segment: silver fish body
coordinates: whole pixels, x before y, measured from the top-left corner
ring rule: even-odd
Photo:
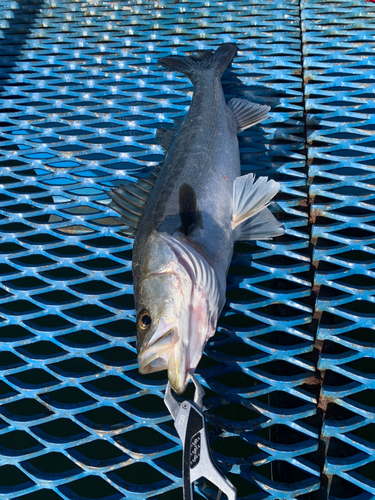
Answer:
[[[207,341],[215,332],[218,317],[225,303],[226,278],[233,252],[233,246],[247,220],[259,228],[273,217],[265,207],[278,188],[277,183],[254,183],[253,179],[240,178],[241,171],[237,132],[267,117],[269,108],[252,104],[238,99],[226,105],[220,77],[237,52],[236,44],[223,44],[215,52],[205,51],[194,57],[167,57],[158,61],[168,69],[185,73],[193,81],[194,91],[190,109],[170,140],[163,165],[149,196],[136,230],[133,254],[134,291],[137,316],[137,349],[141,372],[146,373],[167,369],[171,385],[178,394],[184,391],[188,381],[188,373],[195,370]],[[266,237],[282,234],[282,228],[273,220],[271,233],[266,231]],[[245,211],[243,207],[248,205],[246,196],[254,199],[256,207]],[[235,228],[236,206],[241,208],[238,219],[245,220]],[[243,181],[237,190],[233,188],[238,177]],[[236,192],[240,193],[237,202],[234,198]]]
[[[140,223],[134,246],[133,263],[135,276],[141,268],[145,244],[153,230],[170,234],[179,230],[181,223],[179,212],[179,189],[182,184],[187,183],[196,191],[198,205],[202,216],[202,224],[188,237],[197,244],[211,262],[217,274],[221,289],[222,300],[224,300],[226,275],[233,251],[233,232],[230,226],[232,207],[233,183],[240,174],[240,161],[236,125],[233,114],[226,104],[220,78],[214,71],[201,73],[199,78],[195,84],[193,97],[189,111],[178,131],[167,153],[162,170],[152,191]],[[236,49],[235,45],[229,44],[228,50],[233,57]]]

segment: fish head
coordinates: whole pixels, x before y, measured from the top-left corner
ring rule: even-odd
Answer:
[[[137,321],[137,343],[139,371],[146,374],[167,369],[170,383],[175,392],[179,394],[183,393],[189,380],[189,373],[194,372],[202,355],[206,342],[215,332],[217,319],[219,312],[219,294],[215,273],[204,257],[183,238],[154,231],[147,242],[144,254],[146,259],[141,271],[136,299]]]

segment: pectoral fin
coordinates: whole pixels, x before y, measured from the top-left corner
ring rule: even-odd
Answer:
[[[264,208],[264,209],[248,219],[235,228],[235,241],[266,240],[282,235],[285,231],[282,225],[275,217],[268,208]]]
[[[278,183],[265,177],[261,177],[256,180],[254,174],[250,174],[236,178],[234,184],[234,190],[233,194],[234,208],[232,219],[232,226],[235,231],[235,236],[237,240],[259,239],[267,239],[283,233],[283,229],[269,210],[265,210],[272,198],[276,195],[280,188]]]
[[[269,112],[271,108],[266,105],[262,105],[243,99],[237,98],[233,98],[227,104],[233,113],[235,120],[237,124],[237,131],[238,133],[245,130],[250,127],[264,120],[268,117]]]

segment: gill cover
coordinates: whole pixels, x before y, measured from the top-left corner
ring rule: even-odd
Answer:
[[[184,391],[188,382],[189,374],[194,372],[201,358],[204,347],[209,338],[215,333],[217,320],[222,306],[215,272],[204,256],[198,251],[188,239],[182,236],[170,235],[166,233],[157,233],[160,245],[162,241],[173,255],[169,265],[164,264],[158,269],[153,265],[153,272],[146,276],[142,287],[147,286],[153,287],[153,294],[156,290],[155,283],[158,283],[159,296],[155,299],[160,305],[160,309],[156,314],[158,323],[147,343],[143,343],[138,358],[141,373],[148,373],[168,369],[168,375],[171,385],[176,392],[180,394]],[[160,280],[170,284],[168,295]],[[150,298],[151,293],[147,292]]]

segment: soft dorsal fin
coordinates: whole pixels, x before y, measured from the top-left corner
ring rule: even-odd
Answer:
[[[199,225],[201,226],[201,216],[197,202],[197,198],[196,193],[193,187],[185,183],[180,186],[179,193],[179,212],[181,220],[182,227],[182,231],[185,235],[189,235],[196,226]]]
[[[276,195],[280,188],[278,183],[265,177],[261,177],[256,180],[254,174],[250,174],[236,178],[233,189],[233,197],[234,209],[232,219],[232,227],[235,232],[235,240],[262,239],[267,239],[284,233],[281,226],[276,220],[269,210],[265,211],[271,199]]]
[[[120,221],[124,223],[128,228],[124,232],[131,235],[134,235],[150,194],[153,188],[161,168],[161,164],[157,166],[149,169],[144,177],[139,178],[137,182],[127,181],[122,182],[117,188],[113,188],[108,194],[112,200],[108,206],[120,214]]]
[[[176,133],[179,128],[186,117],[186,115],[183,117],[179,117],[174,119],[174,124],[172,128],[161,128],[157,129],[156,136],[156,140],[160,146],[164,149],[164,153],[168,151]]]
[[[168,151],[169,148],[173,140],[176,130],[175,128],[168,129],[164,128],[159,128],[156,133],[156,139],[159,145],[163,148],[165,152]]]
[[[227,105],[232,111],[237,124],[237,131],[238,133],[245,130],[250,127],[253,126],[267,118],[271,108],[266,105],[262,105],[248,101],[248,100],[238,98],[234,98],[229,101]]]

